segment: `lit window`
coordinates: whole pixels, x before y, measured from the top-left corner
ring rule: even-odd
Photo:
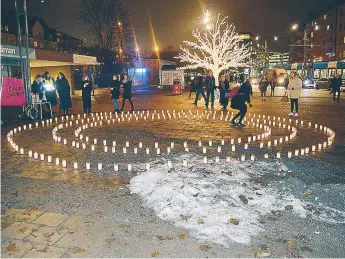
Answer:
[[[34,47],[37,47],[38,45],[37,41],[34,41]]]
[[[327,15],[325,14],[323,17],[324,21],[325,20],[327,19]]]
[[[5,25],[5,31],[7,31],[8,33],[9,27],[8,29],[8,25]]]

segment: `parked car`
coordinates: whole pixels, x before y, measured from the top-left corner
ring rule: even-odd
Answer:
[[[323,89],[329,89],[330,83],[329,79],[327,78],[322,78],[320,79],[315,81],[315,88],[316,90]]]
[[[305,88],[309,88],[314,89],[316,87],[316,83],[315,82],[312,78],[307,77],[303,79],[303,83],[302,87]]]

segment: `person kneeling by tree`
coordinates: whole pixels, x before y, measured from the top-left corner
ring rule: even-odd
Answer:
[[[245,126],[242,122],[242,121],[245,116],[247,112],[247,107],[246,103],[248,103],[250,107],[252,107],[250,99],[251,91],[251,87],[250,83],[247,79],[240,87],[237,94],[231,99],[231,108],[239,110],[239,111],[235,116],[230,122],[231,124],[235,126],[236,125],[240,127],[245,127]],[[238,122],[236,123],[236,118],[239,118]]]

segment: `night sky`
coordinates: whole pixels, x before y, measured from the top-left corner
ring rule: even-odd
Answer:
[[[156,42],[160,49],[171,45],[173,49],[177,49],[183,40],[187,40],[191,38],[191,30],[200,24],[200,18],[202,15],[202,10],[201,3],[212,3],[212,14],[220,13],[229,17],[229,22],[235,24],[237,32],[251,32],[255,35],[260,35],[262,39],[266,34],[269,40],[275,35],[280,37],[279,42],[268,42],[269,48],[275,51],[287,52],[289,50],[288,45],[287,38],[289,27],[292,23],[304,20],[309,12],[317,12],[325,7],[334,0],[207,0],[124,0],[131,13],[131,18],[135,31],[140,51],[144,50],[149,53],[154,47],[153,39],[149,24],[151,19],[155,34]],[[45,0],[43,4],[38,0],[28,0],[29,6],[29,10],[32,15],[42,15],[48,25],[82,39],[85,37],[89,38],[87,29],[77,18],[77,10],[76,6],[79,0]],[[14,0],[2,0],[2,7],[8,7],[13,4]]]

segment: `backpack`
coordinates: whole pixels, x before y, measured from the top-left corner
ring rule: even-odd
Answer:
[[[224,98],[228,98],[228,99],[238,95],[239,89],[240,91],[240,86],[238,86],[236,87],[224,96],[226,97]]]

